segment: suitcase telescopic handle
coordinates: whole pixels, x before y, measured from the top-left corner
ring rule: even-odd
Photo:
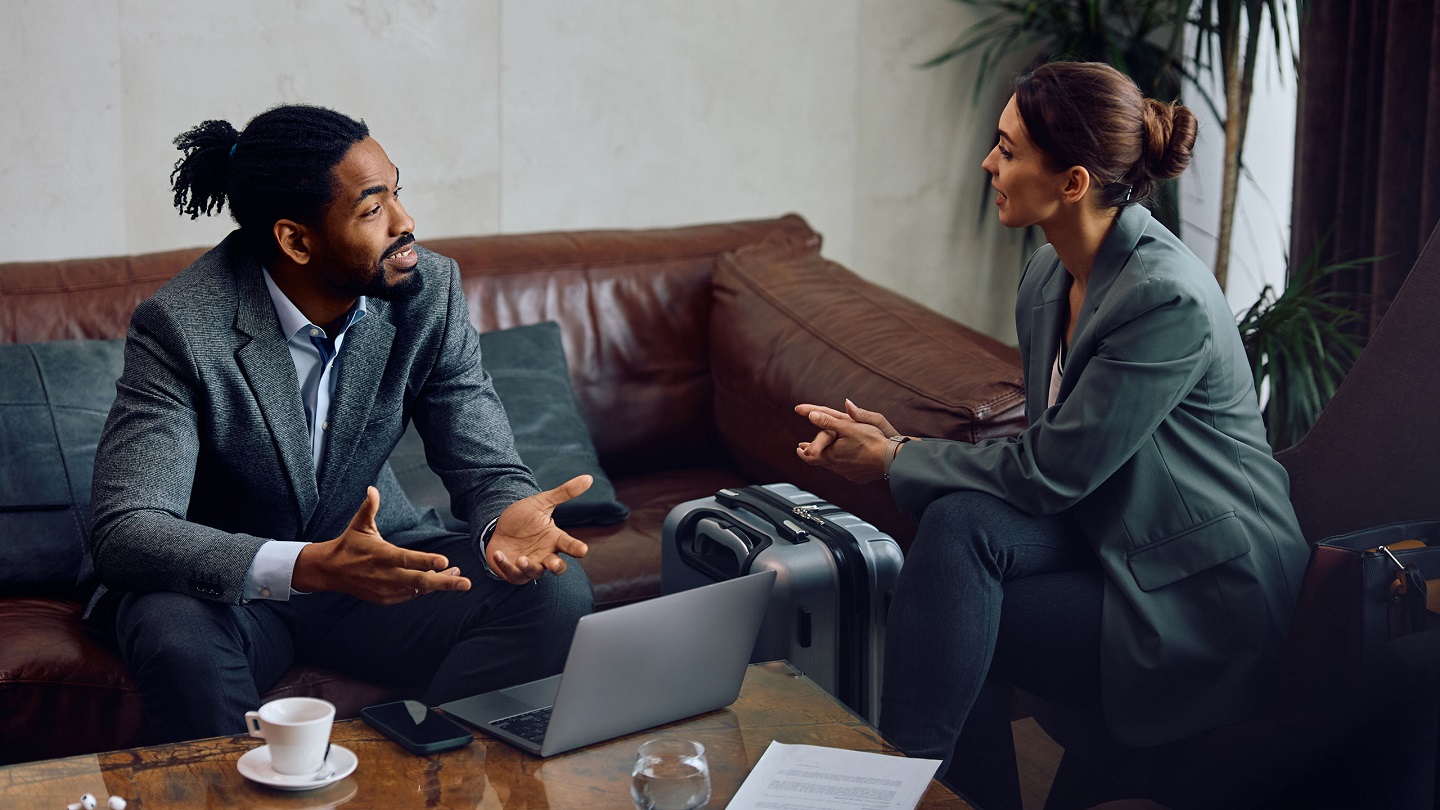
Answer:
[[[718,503],[731,509],[743,509],[760,517],[775,528],[782,537],[792,543],[801,543],[809,540],[810,531],[796,522],[796,513],[780,508],[748,490],[752,489],[747,487],[739,490],[729,488],[720,490],[715,497]]]
[[[858,709],[868,703],[868,684],[862,675],[865,655],[862,642],[865,612],[870,604],[869,565],[858,538],[850,531],[836,524],[809,505],[797,504],[762,486],[750,486],[739,489],[726,489],[717,494],[716,502],[734,508],[744,508],[774,524],[781,533],[790,532],[797,543],[813,538],[829,549],[836,570],[839,625],[837,635],[837,696]]]

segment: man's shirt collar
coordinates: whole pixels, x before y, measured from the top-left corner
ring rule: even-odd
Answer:
[[[288,340],[301,331],[319,327],[311,323],[306,317],[275,283],[267,268],[262,268],[265,283],[279,320],[283,332]],[[366,296],[359,296],[339,331],[342,333],[366,314]],[[328,336],[333,339],[338,336]]]

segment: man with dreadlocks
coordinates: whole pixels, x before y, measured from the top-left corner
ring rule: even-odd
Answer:
[[[239,228],[135,309],[127,336],[124,371],[97,451],[89,550],[105,604],[123,655],[139,685],[151,734],[157,741],[240,733],[244,715],[292,664],[317,664],[362,678],[409,687],[429,705],[559,672],[578,618],[594,607],[590,584],[574,561],[587,547],[555,526],[550,512],[592,483],[586,475],[543,493],[515,452],[508,422],[482,364],[455,263],[414,243],[414,223],[400,202],[400,173],[363,123],[318,106],[284,106],[260,114],[240,133],[224,121],[207,121],[175,139],[183,154],[172,175],[175,205],[192,219],[228,207]],[[453,534],[409,504],[385,461],[412,418],[470,536]]]

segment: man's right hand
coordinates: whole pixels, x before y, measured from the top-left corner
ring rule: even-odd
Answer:
[[[372,486],[367,489],[367,497],[344,532],[333,540],[306,545],[297,558],[292,576],[292,587],[299,591],[340,591],[370,602],[389,605],[411,600],[432,591],[470,589],[470,580],[460,575],[459,568],[450,568],[446,556],[400,548],[384,540],[376,527],[375,519],[380,503],[378,490]]]

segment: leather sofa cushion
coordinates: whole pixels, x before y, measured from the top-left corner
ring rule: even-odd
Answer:
[[[201,247],[141,255],[0,264],[0,343],[11,344],[59,340],[123,338],[135,306],[152,295],[161,285],[205,252]]]
[[[91,481],[96,445],[115,393],[115,383],[123,365],[123,341],[62,341],[32,344],[0,345],[0,588],[65,592],[74,585],[81,566],[88,528]]]
[[[711,275],[717,254],[756,241],[775,231],[818,238],[801,217],[792,214],[776,219],[719,223],[662,229],[578,231],[425,239],[423,245],[458,261],[472,322],[482,332],[550,320],[561,323],[575,393],[600,457],[610,475],[724,462],[714,431],[707,331]],[[123,338],[133,308],[205,251],[201,247],[141,255],[0,264],[0,345],[81,338]]]
[[[541,489],[551,489],[580,474],[591,474],[595,482],[585,493],[556,507],[553,519],[562,527],[615,523],[625,519],[629,510],[616,499],[614,486],[601,468],[585,422],[581,416],[571,386],[559,325],[552,321],[480,334],[481,361],[505,407],[520,458],[530,467]],[[390,464],[411,502],[421,508],[434,508],[446,526],[455,531],[466,531],[466,523],[451,514],[449,494],[440,479],[426,464],[422,440],[412,424],[391,455]]]
[[[8,733],[22,728],[25,732],[0,734],[0,763],[30,760],[38,754],[50,757],[135,746],[142,743],[143,718],[139,697],[118,658],[85,633],[80,621],[81,605],[75,602],[44,598],[0,598],[0,716]]]
[[[707,330],[711,302],[710,282],[717,254],[758,241],[773,231],[817,237],[801,217],[789,215],[775,220],[723,223],[664,229],[578,231],[430,240],[426,246],[459,262],[463,288],[474,325],[483,332],[548,320],[560,322],[575,392],[604,468],[613,476],[726,462],[715,433]]]
[[[780,234],[720,256],[714,278],[710,339],[716,420],[724,444],[752,481],[788,481],[827,500],[842,503],[907,546],[915,525],[896,508],[883,481],[859,487],[828,471],[803,464],[795,454],[796,443],[814,436],[807,423],[792,411],[794,405],[807,402],[841,408],[846,397],[862,407],[883,413],[897,429],[907,434],[970,441],[1018,433],[1024,426],[1024,391],[1018,351],[870,282],[820,255],[818,240]]]

